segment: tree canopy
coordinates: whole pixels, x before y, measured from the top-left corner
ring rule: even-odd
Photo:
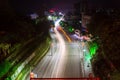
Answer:
[[[100,14],[96,14],[92,17],[91,21],[92,20],[90,24],[89,23],[88,28],[91,34],[92,33],[95,37],[99,37],[99,41],[98,39],[97,41],[100,46],[100,47],[97,53],[95,60],[93,64],[98,68],[98,72],[102,72],[99,70],[106,70],[104,71],[108,70],[109,73],[111,71],[111,67],[113,67],[113,66],[118,70],[120,70],[119,65],[120,67],[120,61],[119,63],[120,58],[119,54],[120,52],[119,47],[120,49],[119,45],[120,47],[120,41],[119,43],[120,39],[119,37],[120,35],[120,19],[119,15],[115,14],[117,15],[108,15],[104,13],[98,13]],[[100,55],[103,53],[103,54],[101,57]],[[105,76],[103,72],[101,74],[103,73],[103,76]],[[100,64],[100,62],[101,62],[103,63]],[[97,63],[99,63],[99,64],[98,66]],[[94,70],[96,69],[95,67]],[[105,64],[107,65],[104,65]]]

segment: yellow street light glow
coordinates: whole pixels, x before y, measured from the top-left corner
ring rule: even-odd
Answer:
[[[61,29],[61,30],[64,34],[66,37],[68,41],[68,42],[72,42],[72,40],[70,38],[62,28]]]

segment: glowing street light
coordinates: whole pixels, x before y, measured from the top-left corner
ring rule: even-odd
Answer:
[[[52,20],[52,16],[49,15],[48,18],[48,20]]]

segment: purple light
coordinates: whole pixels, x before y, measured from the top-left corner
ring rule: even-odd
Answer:
[[[32,14],[30,14],[31,19],[35,19],[39,17],[38,14],[34,13]]]

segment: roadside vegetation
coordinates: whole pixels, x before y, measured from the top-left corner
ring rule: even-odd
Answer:
[[[119,73],[120,69],[120,61],[119,63],[120,55],[119,57],[120,49],[119,51],[120,41],[119,43],[120,39],[119,37],[120,35],[120,21],[119,10],[117,10],[114,12],[109,14],[109,15],[105,12],[101,12],[97,13],[92,16],[91,22],[88,26],[90,33],[92,33],[94,36],[95,40],[99,46],[98,50],[97,51],[97,52],[92,59],[93,70],[96,76],[98,76],[103,80],[108,80],[106,79],[111,78],[113,80],[118,80],[120,79],[119,77],[120,71]]]
[[[39,55],[41,55],[43,54],[45,50],[43,49],[48,49],[50,41],[51,40],[49,34],[49,27],[50,25],[43,13],[44,10],[41,10],[41,12],[38,11],[39,17],[36,19],[40,21],[37,22],[37,25],[35,20],[31,20],[30,17],[27,16],[22,14],[18,14],[11,6],[9,2],[9,0],[4,0],[0,1],[0,80],[4,80],[6,77],[6,80],[14,80],[26,66],[28,66],[27,63],[29,63],[31,59],[35,59],[34,60],[33,64],[35,61],[36,55],[38,52],[33,57],[33,52],[35,52],[37,48],[38,50],[39,48],[39,47],[44,45],[44,47],[40,47],[41,51],[39,49]],[[29,62],[24,63],[29,57]],[[12,78],[8,76],[13,75],[14,77],[15,78]],[[15,74],[15,75],[12,74],[16,73]],[[29,70],[28,68],[26,69]],[[42,21],[41,19],[42,17]]]

